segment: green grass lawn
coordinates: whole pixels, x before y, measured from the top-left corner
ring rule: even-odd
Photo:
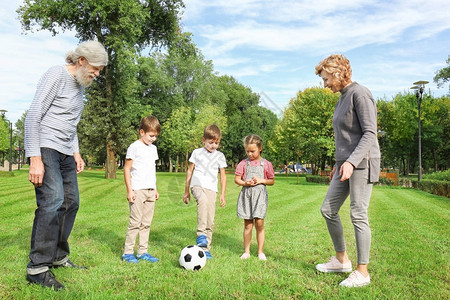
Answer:
[[[233,183],[233,175],[228,175],[227,206],[222,208],[217,205],[212,251],[213,257],[200,272],[186,271],[179,267],[178,257],[182,248],[195,242],[196,218],[195,201],[188,205],[181,202],[184,189],[184,174],[157,173],[160,198],[157,203],[150,235],[150,253],[161,260],[155,264],[142,262],[134,266],[120,261],[128,220],[128,208],[122,174],[115,180],[105,180],[101,171],[84,171],[79,177],[81,203],[74,229],[70,238],[71,248],[71,260],[77,264],[88,266],[88,270],[54,269],[55,276],[67,287],[64,291],[57,292],[34,285],[28,285],[25,279],[32,223],[35,207],[34,191],[28,180],[27,170],[15,171],[14,177],[0,177],[0,299],[270,299],[450,299],[450,199],[411,189],[375,186],[369,211],[372,233],[371,263],[369,267],[372,283],[366,287],[355,289],[339,288],[338,283],[346,278],[346,274],[323,274],[315,271],[315,264],[327,261],[335,252],[319,209],[328,186],[306,183],[303,177],[298,185],[295,177],[278,176],[274,186],[269,187],[269,208],[265,224],[266,234],[265,252],[269,260],[263,263],[256,258],[256,241],[253,235],[252,257],[245,262],[238,259],[243,252],[242,239],[243,221],[236,217],[236,201],[240,188]],[[356,254],[353,230],[349,215],[349,204],[347,200],[341,211],[350,259],[356,266]]]

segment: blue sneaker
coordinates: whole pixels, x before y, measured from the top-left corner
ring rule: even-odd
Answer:
[[[140,260],[144,260],[154,263],[154,262],[158,262],[160,260],[147,253],[145,253],[141,255],[139,254],[137,255],[137,259]]]
[[[207,259],[212,259],[213,258],[209,251],[204,251]]]
[[[125,262],[137,264],[138,262],[138,261],[134,255],[132,254],[125,254],[122,256],[122,260],[127,261]]]
[[[207,247],[208,243],[207,240],[206,235],[199,235],[198,237],[197,235],[196,243],[197,241],[197,246],[202,247]]]

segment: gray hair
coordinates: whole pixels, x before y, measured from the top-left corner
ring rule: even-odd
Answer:
[[[66,56],[66,62],[70,64],[77,64],[79,58],[83,57],[87,60],[90,65],[98,67],[99,66],[106,66],[108,63],[108,56],[106,51],[103,45],[96,41],[87,41],[82,43],[73,51],[69,51]]]

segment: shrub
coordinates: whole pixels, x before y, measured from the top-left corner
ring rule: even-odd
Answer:
[[[329,177],[325,177],[312,175],[308,175],[307,177],[306,175],[306,182],[314,183],[325,184],[329,184],[330,180],[329,181]]]
[[[422,190],[426,192],[441,196],[446,196],[444,197],[450,198],[450,182],[445,180],[439,180],[423,179],[420,181],[413,179],[415,180],[411,180],[412,187],[418,189]]]
[[[429,174],[425,174],[423,177],[423,179],[437,180],[446,181],[450,181],[450,168],[449,170],[438,172],[433,173]]]
[[[4,171],[0,171],[0,177],[11,177],[15,176],[14,172]]]
[[[395,181],[389,178],[385,177],[380,177],[378,183],[378,185],[395,185]]]

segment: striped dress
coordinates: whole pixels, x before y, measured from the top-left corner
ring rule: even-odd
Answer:
[[[83,109],[83,95],[84,89],[68,71],[65,65],[61,65],[52,67],[42,76],[38,84],[36,93],[25,120],[25,149],[27,157],[40,156],[40,148],[44,147],[53,149],[67,155],[73,155],[74,152],[79,152],[78,139],[76,131]]]

